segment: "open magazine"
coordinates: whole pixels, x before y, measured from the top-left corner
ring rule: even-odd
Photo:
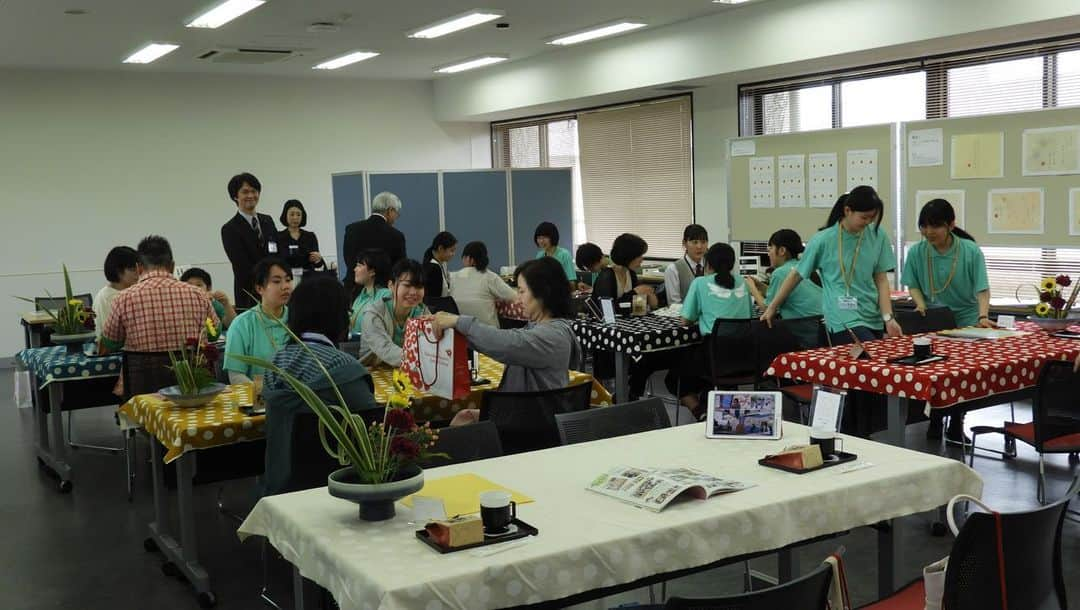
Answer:
[[[642,468],[623,466],[618,466],[596,477],[590,484],[588,489],[626,502],[639,507],[659,512],[678,496],[687,495],[703,500],[718,494],[736,491],[753,487],[752,484],[714,477],[703,472],[689,468]]]

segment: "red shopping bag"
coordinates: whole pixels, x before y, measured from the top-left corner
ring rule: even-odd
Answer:
[[[466,339],[452,329],[445,330],[441,339],[437,339],[432,321],[415,318],[407,321],[404,336],[401,370],[408,374],[415,390],[448,399],[461,399],[469,394],[471,378],[469,368]]]

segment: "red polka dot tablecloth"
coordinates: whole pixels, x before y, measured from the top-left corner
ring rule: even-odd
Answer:
[[[1007,338],[972,342],[945,338],[932,334],[932,353],[947,356],[947,360],[918,366],[889,364],[887,360],[912,354],[912,336],[889,338],[864,343],[872,359],[856,360],[849,356],[850,345],[782,354],[773,360],[765,374],[837,388],[854,389],[927,401],[931,407],[939,408],[1035,386],[1041,366],[1049,360],[1061,359],[1074,360],[1080,352],[1080,341],[1053,337],[1032,324],[1018,322],[1016,328],[1025,334]]]

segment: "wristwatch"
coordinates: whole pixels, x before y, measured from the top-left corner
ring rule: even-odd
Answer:
[[[887,323],[893,320],[894,319],[892,314],[891,313],[887,313],[882,315],[883,323]]]

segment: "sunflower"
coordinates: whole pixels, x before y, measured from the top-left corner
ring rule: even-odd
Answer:
[[[1034,311],[1037,316],[1046,316],[1050,310],[1050,306],[1046,303],[1039,303],[1035,306]]]
[[[399,369],[395,369],[392,378],[395,394],[403,395],[406,399],[413,394],[413,387],[410,379],[408,375]]]
[[[207,317],[205,321],[205,328],[206,326],[208,340],[212,341],[216,340],[219,334],[213,322],[212,318]]]
[[[83,304],[81,300],[76,298],[73,298],[68,300],[68,304],[74,306],[80,306]]]
[[[1044,291],[1053,291],[1057,284],[1056,278],[1052,277],[1046,277],[1041,281],[1040,285],[1040,289]]]

